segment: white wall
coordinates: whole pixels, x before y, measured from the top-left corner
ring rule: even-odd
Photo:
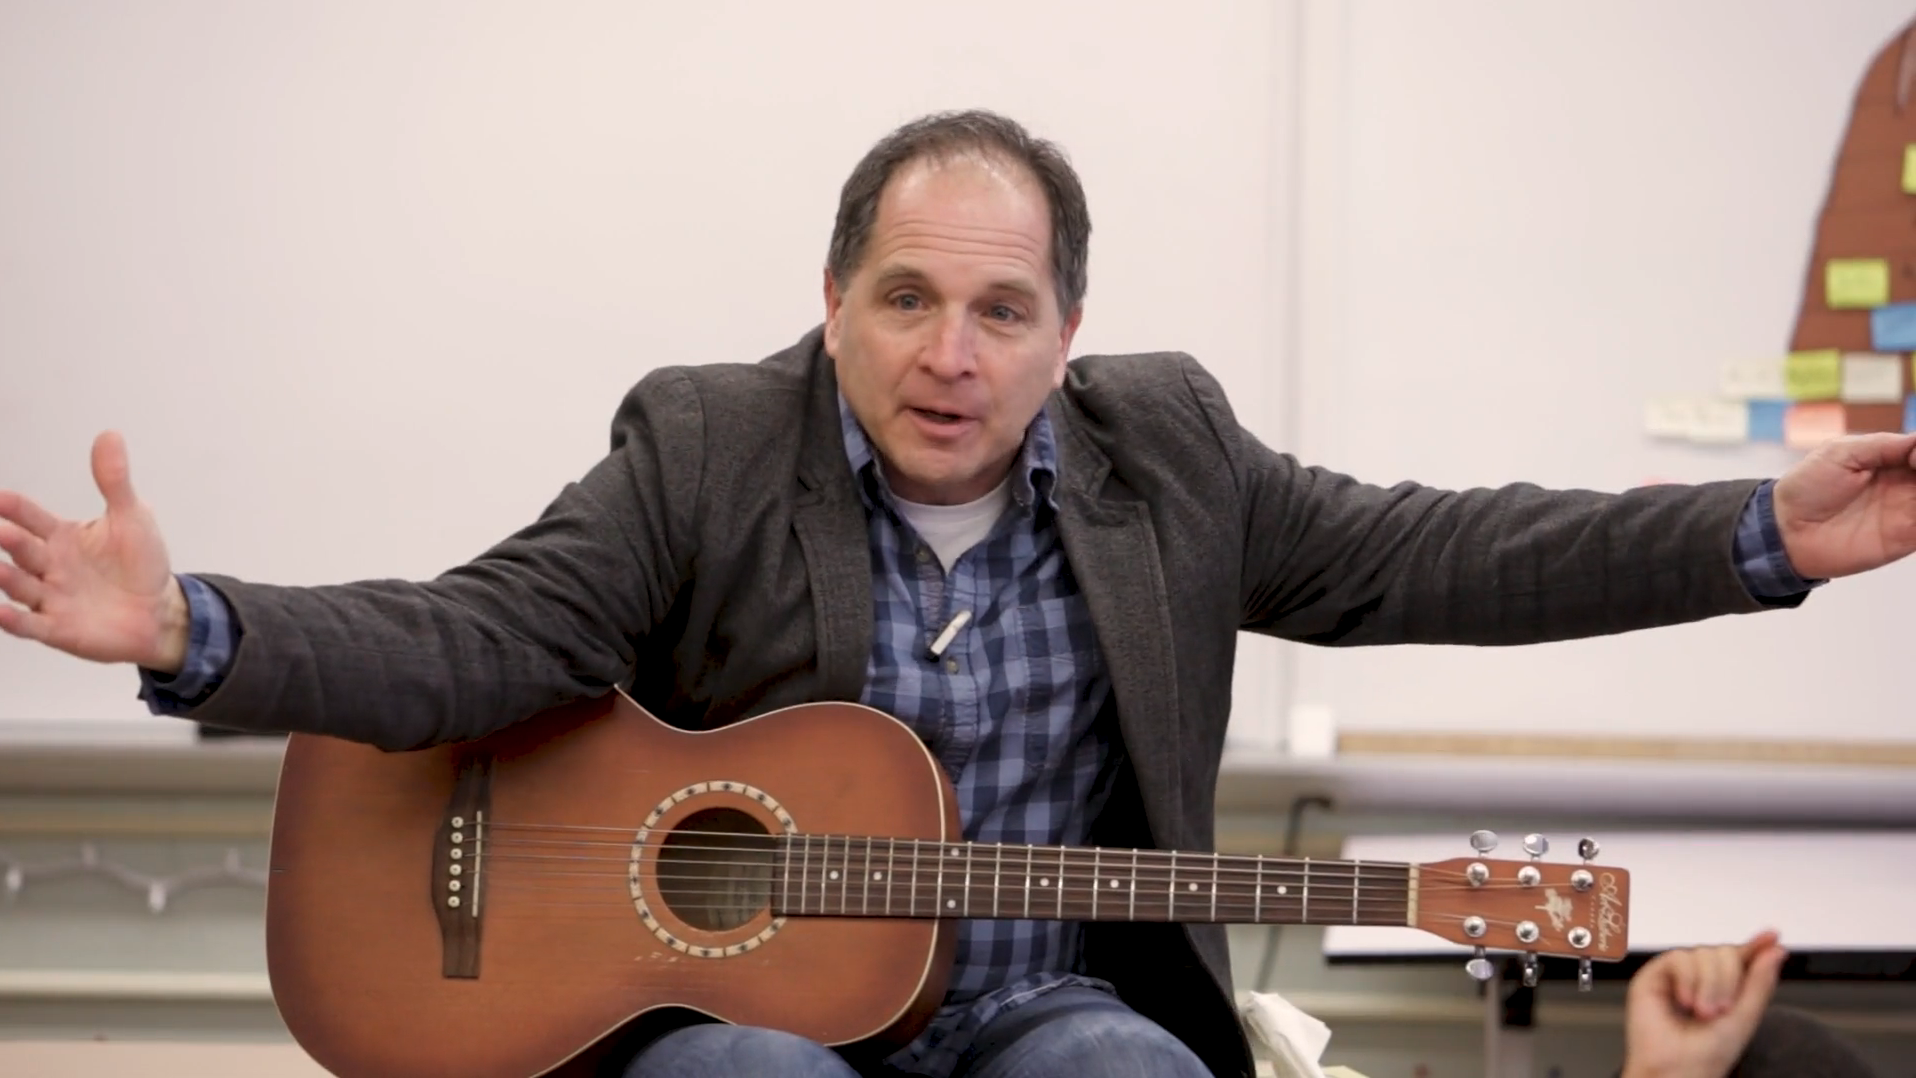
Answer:
[[[1188,349],[1212,366],[1258,433],[1281,442],[1278,384],[1287,244],[1290,13],[1256,0],[901,5],[889,3],[337,2],[320,5],[31,0],[0,7],[0,481],[76,518],[98,512],[86,454],[99,429],[127,432],[137,487],[159,512],[176,565],[289,584],[435,574],[527,521],[604,451],[610,414],[626,387],[658,364],[754,360],[790,342],[821,319],[820,270],[838,186],[864,148],[895,124],[930,109],[983,105],[1004,110],[1066,146],[1085,179],[1094,216],[1089,307],[1078,351]],[[133,676],[0,638],[0,720],[69,720],[75,732],[145,715]],[[1270,716],[1279,686],[1261,641],[1239,681],[1243,711]]]
[[[1306,88],[1306,242],[1301,273],[1323,303],[1308,302],[1296,445],[1309,458],[1383,484],[1408,479],[1456,487],[1522,480],[1616,491],[1656,478],[1686,481],[1776,474],[1798,458],[1773,446],[1710,450],[1650,442],[1641,428],[1644,399],[1666,393],[1713,393],[1720,362],[1786,352],[1817,215],[1861,72],[1916,10],[1893,0],[1558,4],[1463,0],[1440,5],[1369,0],[1311,5],[1337,24],[1308,46],[1323,73]],[[1613,638],[1509,650],[1410,648],[1305,651],[1297,658],[1298,699],[1330,705],[1340,726],[1808,737],[1916,737],[1907,709],[1907,610],[1916,592],[1916,566],[1904,565],[1826,588],[1797,613],[1725,620]]]

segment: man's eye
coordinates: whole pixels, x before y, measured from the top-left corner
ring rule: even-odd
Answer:
[[[922,300],[914,294],[908,293],[903,293],[894,297],[893,304],[902,310],[920,310]]]
[[[1009,322],[1017,320],[1019,315],[1016,310],[1006,305],[1000,304],[990,308],[990,317],[996,320]]]

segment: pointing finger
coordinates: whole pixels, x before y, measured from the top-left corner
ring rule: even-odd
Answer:
[[[0,519],[0,548],[6,551],[20,569],[36,577],[43,576],[47,568],[47,552],[45,542],[17,525]]]
[[[0,491],[0,519],[10,520],[37,537],[44,538],[50,537],[59,523],[58,519],[25,495],[12,491]]]

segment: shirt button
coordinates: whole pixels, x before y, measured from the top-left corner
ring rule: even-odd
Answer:
[[[916,561],[922,564],[929,561],[931,556],[930,551],[921,545],[916,552]]]
[[[946,666],[949,672],[956,673],[959,669],[959,661],[955,658],[949,658],[946,662]]]

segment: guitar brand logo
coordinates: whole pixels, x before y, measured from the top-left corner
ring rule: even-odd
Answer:
[[[1607,872],[1600,877],[1597,895],[1597,934],[1599,951],[1609,949],[1612,935],[1623,931],[1622,904],[1619,884],[1615,875]]]
[[[1550,920],[1554,930],[1562,932],[1567,922],[1573,915],[1572,903],[1570,899],[1562,895],[1554,888],[1545,888],[1545,903],[1533,908],[1544,912]]]

